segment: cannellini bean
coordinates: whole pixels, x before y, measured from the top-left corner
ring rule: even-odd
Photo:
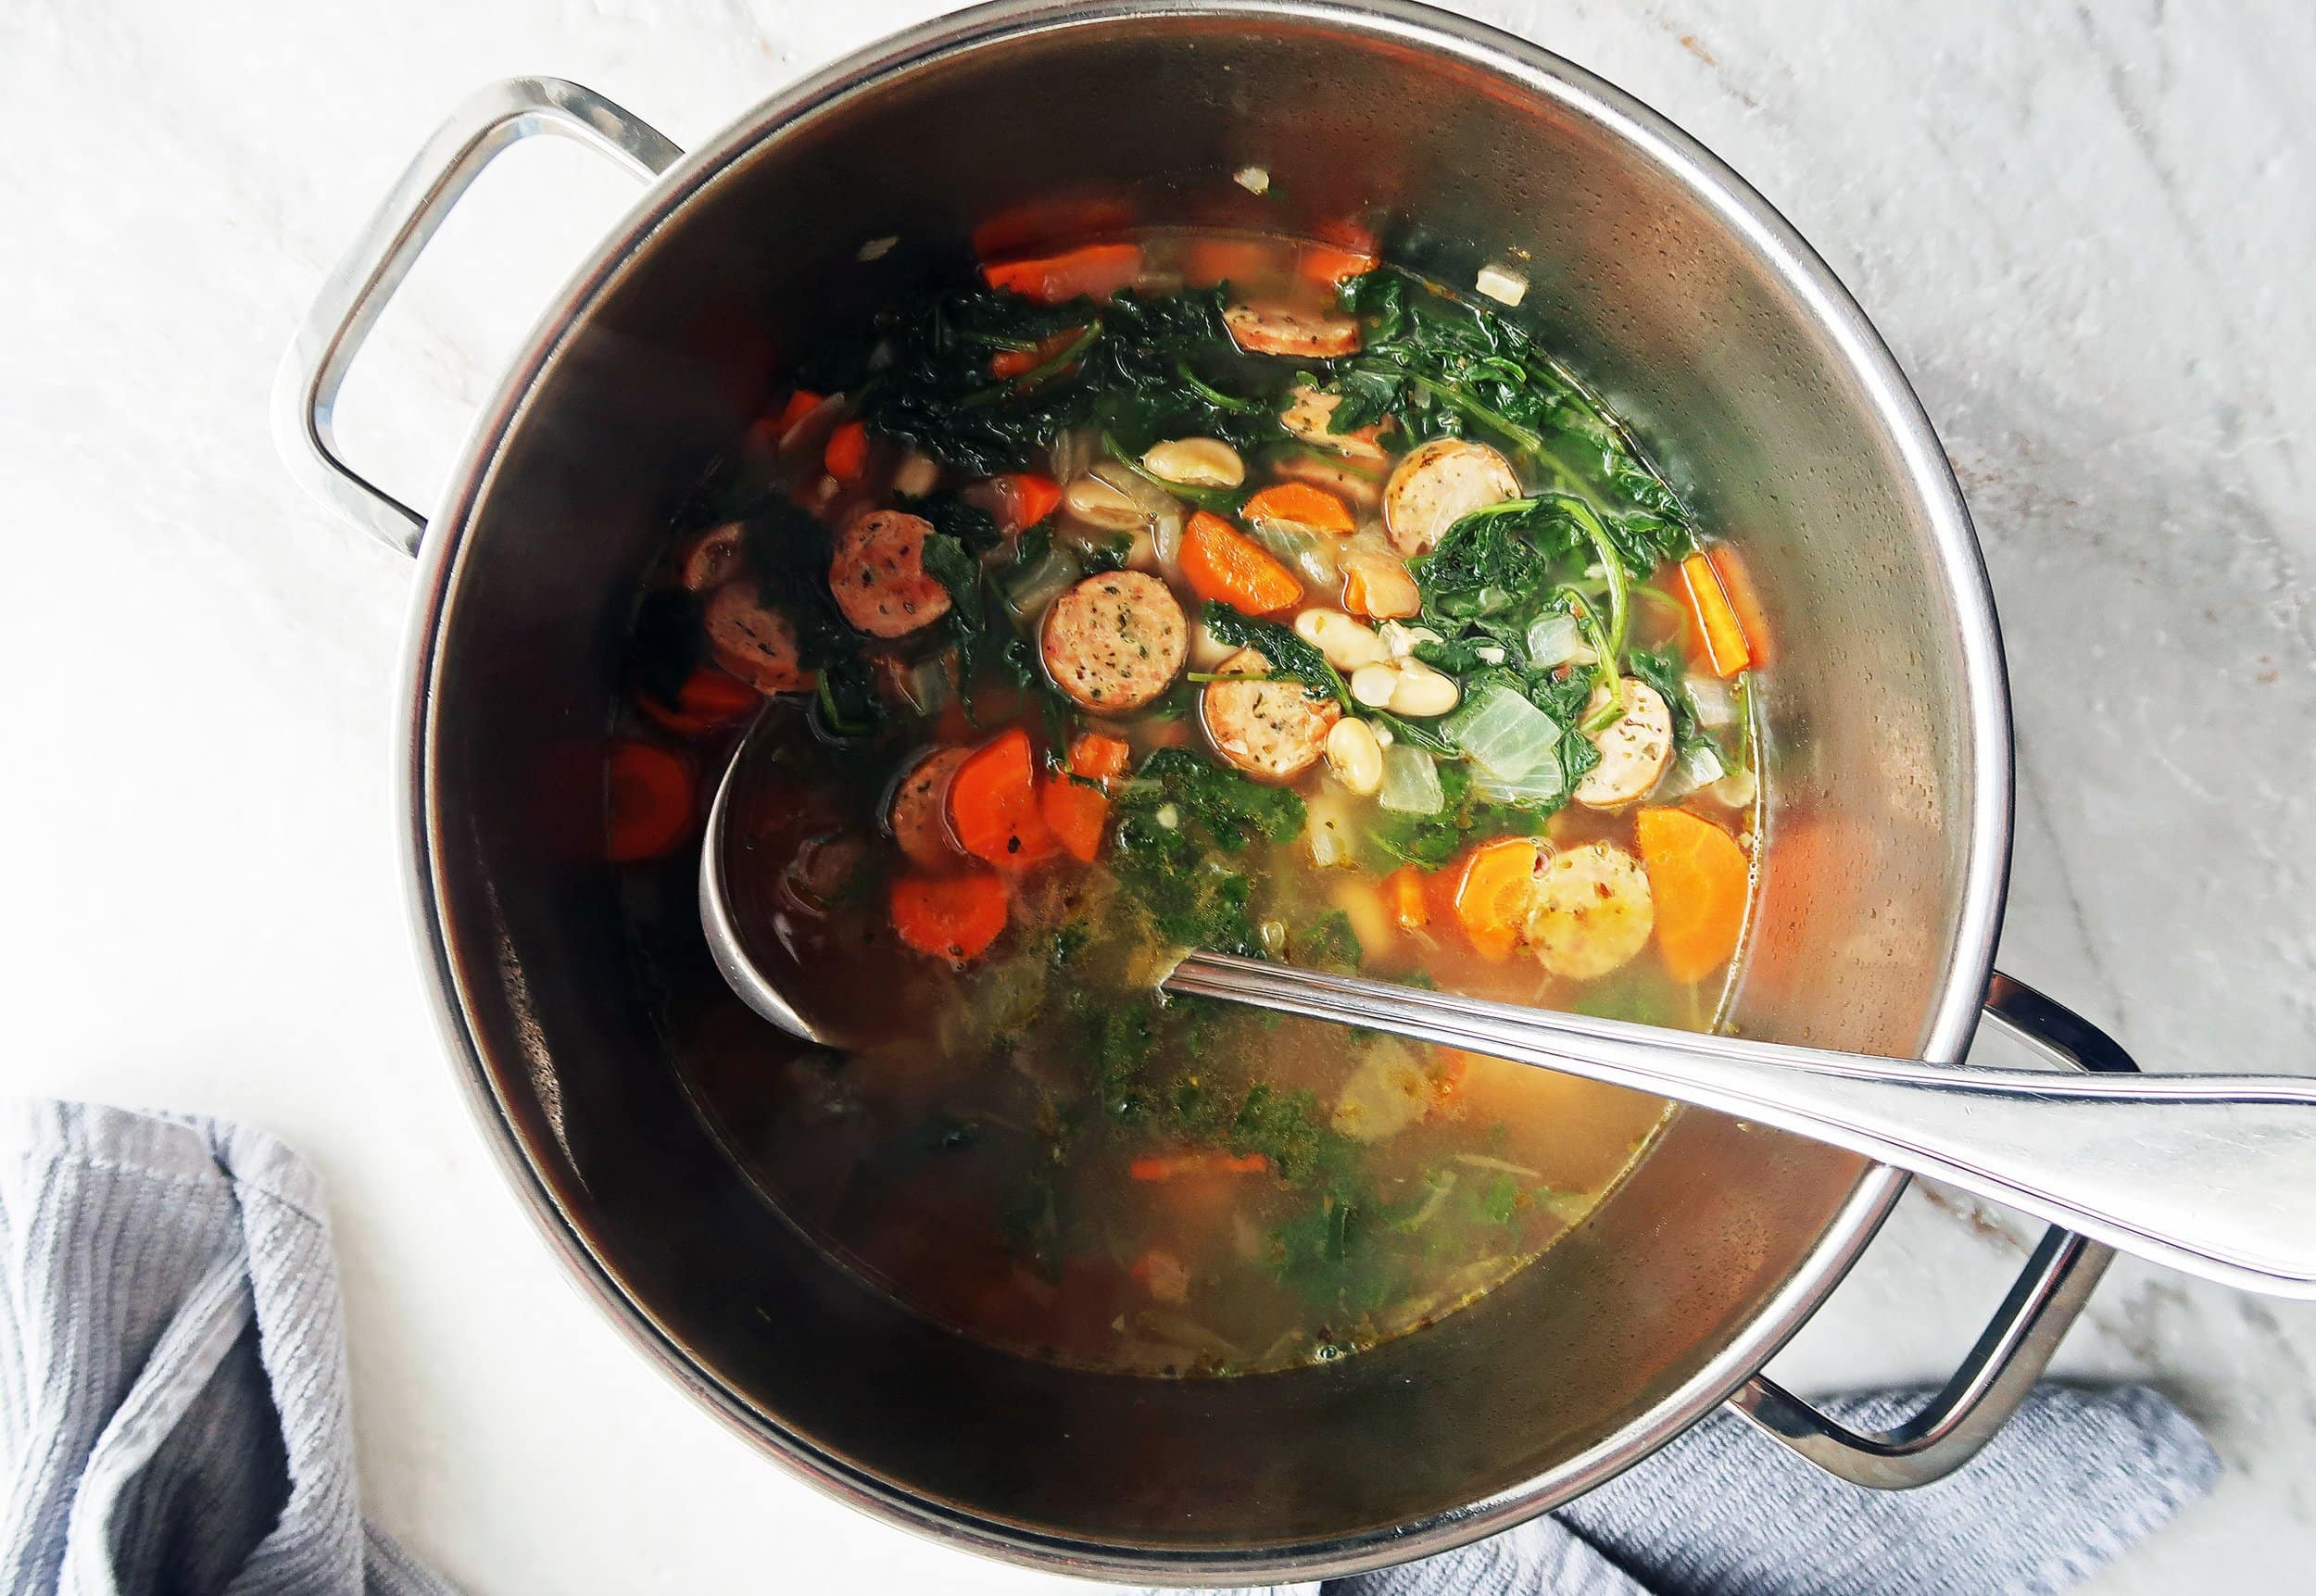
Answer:
[[[1072,518],[1102,530],[1121,532],[1144,531],[1149,520],[1142,507],[1121,488],[1089,472],[1074,480],[1064,492],[1064,508]]]
[[[1373,731],[1362,721],[1347,718],[1338,722],[1328,734],[1325,752],[1330,769],[1346,788],[1357,796],[1369,797],[1379,788],[1382,777],[1382,752]]]
[[[1338,559],[1343,574],[1343,600],[1346,609],[1377,620],[1410,617],[1420,612],[1421,601],[1417,584],[1397,557],[1377,548],[1354,547],[1347,549]]]
[[[1345,873],[1329,884],[1328,896],[1333,904],[1344,912],[1365,954],[1376,953],[1396,940],[1396,924],[1378,883],[1363,874]]]
[[[1370,708],[1387,708],[1391,703],[1401,680],[1399,671],[1389,663],[1377,663],[1356,668],[1347,683],[1355,700]]]
[[[1300,611],[1292,625],[1298,635],[1317,648],[1339,672],[1354,672],[1362,666],[1384,662],[1389,656],[1383,641],[1376,632],[1340,611],[1316,607]]]
[[[896,470],[892,488],[897,495],[918,497],[930,494],[938,484],[940,470],[938,464],[928,457],[912,450],[904,456]]]
[[[1387,620],[1378,630],[1379,635],[1392,659],[1404,659],[1410,657],[1418,644],[1429,642],[1437,644],[1444,640],[1429,627],[1410,626]]]
[[[1412,658],[1399,661],[1395,668],[1396,678],[1387,707],[1394,713],[1411,717],[1430,717],[1444,714],[1456,708],[1461,694],[1454,679]]]
[[[1228,445],[1210,437],[1192,437],[1161,442],[1143,456],[1142,466],[1152,474],[1166,481],[1191,486],[1227,488],[1239,486],[1245,479],[1245,466],[1239,453]]]

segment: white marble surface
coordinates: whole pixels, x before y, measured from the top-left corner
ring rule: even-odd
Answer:
[[[531,71],[576,77],[693,142],[791,76],[931,9],[904,0],[498,0],[493,4],[13,0],[0,7],[0,678],[12,684],[0,823],[0,1087],[226,1112],[271,1126],[309,1151],[330,1179],[346,1276],[365,1486],[377,1515],[479,1594],[789,1589],[1019,1591],[1055,1584],[955,1556],[833,1506],[762,1462],[649,1371],[560,1280],[504,1192],[443,1067],[404,940],[388,732],[408,567],[299,499],[274,462],[264,410],[273,362],[317,279],[440,114],[486,79]],[[2151,1067],[2308,1067],[2316,1026],[2316,524],[2297,429],[2316,409],[2316,13],[2297,5],[1859,0],[1502,0],[1470,8],[1600,69],[1695,131],[1785,209],[1860,295],[1914,376],[1969,487],[2008,627],[2023,767],[2019,859],[2003,962],[2114,1027]],[[2316,1551],[2316,1309],[2266,1304],[2126,1264],[2099,1293],[2059,1367],[2161,1384],[2209,1425],[2230,1467],[2218,1494],[2096,1583],[2105,1594],[2298,1587]],[[412,283],[346,410],[351,445],[420,501],[533,306],[628,197],[623,182],[561,145],[504,163]],[[1920,1195],[1780,1369],[1804,1388],[1944,1372],[2018,1256],[2015,1225]]]

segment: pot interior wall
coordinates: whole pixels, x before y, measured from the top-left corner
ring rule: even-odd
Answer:
[[[720,1035],[724,1066],[778,1068],[780,1041],[742,1015],[693,950],[666,949],[667,991],[647,991],[623,929],[623,891],[683,916],[690,859],[623,883],[601,861],[600,760],[623,626],[664,519],[814,331],[968,261],[973,227],[1024,202],[1066,195],[1119,206],[1139,220],[1308,229],[1348,215],[1378,228],[1394,256],[1465,283],[1480,259],[1526,260],[1536,320],[1625,408],[1712,528],[1742,544],[1777,635],[1767,694],[1776,810],[1759,925],[1738,1021],[1754,1035],[1896,1052],[1921,1045],[1957,945],[1973,786],[1957,623],[1923,509],[1831,342],[1689,190],[1588,113],[1449,55],[1308,20],[1173,17],[1061,26],[1000,46],[954,49],[906,78],[834,99],[730,165],[650,233],[563,340],[489,459],[487,484],[463,523],[436,528],[452,559],[427,708],[427,835],[449,960],[491,1087],[525,1159],[608,1274],[711,1384],[868,1488],[1075,1543],[1209,1554],[1321,1543],[1450,1513],[1546,1474],[1631,1426],[1708,1363],[1806,1263],[1861,1177],[1856,1160],[1704,1113],[1682,1113],[1635,1176],[1574,1237],[1484,1303],[1419,1335],[1328,1368],[1225,1383],[1167,1383],[1074,1373],[968,1346],[858,1288],[772,1214],[687,1100],[659,1011],[673,1002],[694,1046]],[[1228,179],[1250,163],[1272,176],[1260,202]],[[870,265],[859,246],[890,235],[901,244]]]

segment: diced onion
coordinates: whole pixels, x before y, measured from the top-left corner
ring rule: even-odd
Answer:
[[[1471,761],[1474,785],[1489,797],[1511,803],[1547,803],[1560,797],[1565,786],[1565,773],[1558,753],[1561,727],[1515,689],[1498,681],[1486,685],[1442,728]]]
[[[1026,568],[1009,574],[999,583],[1001,601],[1016,621],[1026,624],[1036,621],[1047,606],[1083,573],[1079,560],[1066,549],[1057,546],[1050,547],[1044,555]]]
[[[1717,747],[1708,741],[1699,741],[1681,751],[1657,785],[1655,795],[1659,801],[1671,801],[1718,781],[1728,773]]]
[[[1438,813],[1444,806],[1444,792],[1430,753],[1404,743],[1392,742],[1383,748],[1383,777],[1378,801],[1383,809],[1403,813],[1428,815]]]
[[[1524,639],[1531,669],[1546,669],[1568,662],[1583,647],[1580,628],[1573,616],[1558,611],[1552,611],[1540,616],[1529,623]]]
[[[1251,535],[1268,551],[1320,588],[1333,587],[1341,578],[1333,549],[1341,540],[1331,537],[1321,537],[1283,522],[1268,521],[1252,523]]]
[[[1693,672],[1683,678],[1682,684],[1694,708],[1699,723],[1709,729],[1719,730],[1734,724],[1737,719],[1737,706],[1735,693],[1728,683],[1717,677]]]

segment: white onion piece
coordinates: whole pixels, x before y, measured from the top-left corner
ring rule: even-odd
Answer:
[[[1683,678],[1682,685],[1694,709],[1699,723],[1708,729],[1720,730],[1734,724],[1738,716],[1735,693],[1728,683],[1717,677],[1693,672]]]
[[[1583,648],[1581,631],[1573,616],[1555,611],[1541,615],[1529,625],[1524,638],[1530,668],[1546,669],[1568,662]]]
[[[1383,779],[1378,800],[1382,808],[1398,812],[1423,815],[1438,813],[1444,806],[1444,793],[1431,754],[1407,744],[1393,742],[1383,748]]]
[[[1147,518],[1154,556],[1161,572],[1171,580],[1177,573],[1184,523],[1181,502],[1124,463],[1112,459],[1094,466],[1090,473],[1132,498]]]
[[[1722,779],[1728,772],[1717,748],[1709,742],[1700,741],[1680,753],[1657,785],[1653,795],[1657,802],[1670,802]]]

